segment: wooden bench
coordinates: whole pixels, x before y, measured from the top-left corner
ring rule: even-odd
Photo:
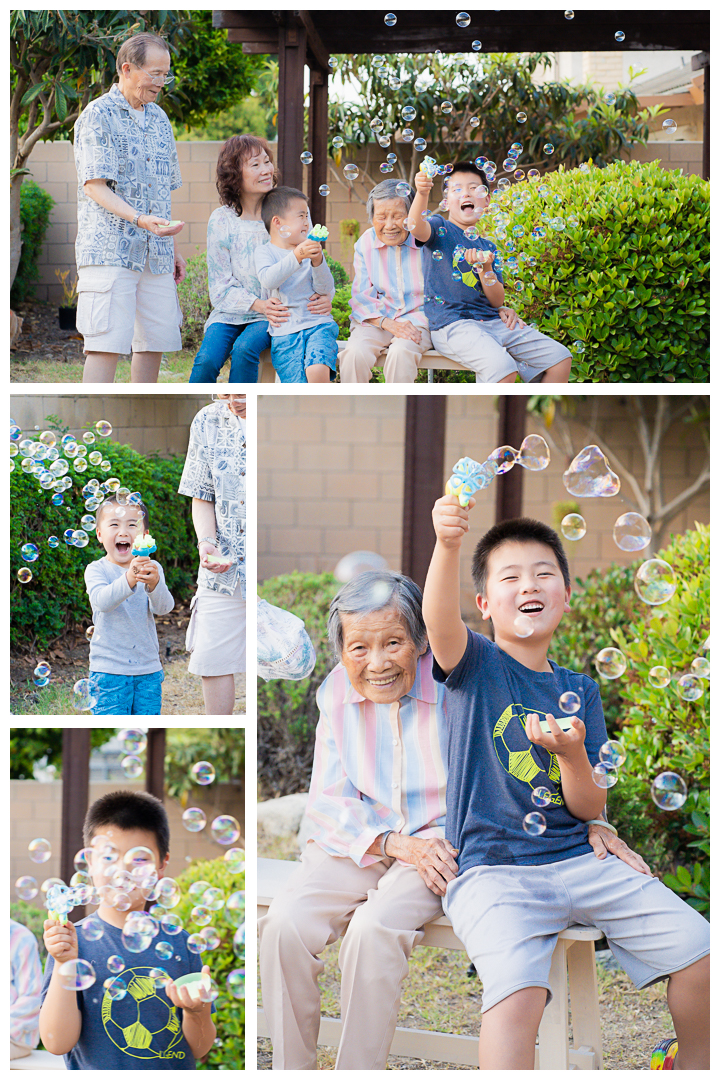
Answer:
[[[10,1070],[29,1070],[33,1071],[40,1070],[59,1069],[65,1071],[66,1069],[64,1057],[60,1055],[55,1055],[43,1050],[33,1050],[29,1055],[11,1060],[10,1065]]]
[[[544,1070],[602,1070],[602,1044],[594,944],[604,934],[594,927],[572,926],[560,933],[552,958],[550,981],[554,999],[546,1008],[541,1022],[534,1068]],[[478,1066],[478,1037],[398,1027],[390,1049],[390,1054],[465,1065]],[[290,861],[258,859],[258,918],[266,914],[271,901],[284,887],[298,864]],[[464,947],[454,933],[448,917],[442,916],[425,927],[424,946],[463,951]],[[320,1026],[319,1045],[339,1046],[341,1023],[339,1019],[322,1017]],[[269,1036],[269,1031],[263,1009],[258,1009],[258,1036]],[[568,981],[573,1030],[573,1046],[569,1046]]]
[[[471,371],[471,369],[454,360],[444,357],[434,350],[430,350],[423,355],[423,368],[427,368],[427,383],[434,383],[434,370],[448,370]],[[263,383],[280,382],[279,378],[272,364],[270,350],[266,350],[261,353],[258,381]],[[383,367],[386,353],[382,353],[376,366]],[[338,351],[343,348],[346,342],[338,341]],[[475,379],[476,383],[481,381],[476,373]]]

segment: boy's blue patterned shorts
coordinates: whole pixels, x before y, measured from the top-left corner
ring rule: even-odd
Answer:
[[[122,675],[94,672],[90,672],[91,694],[98,699],[92,710],[92,715],[161,715],[162,693],[161,688],[165,673],[161,670],[150,674],[140,675]]]
[[[307,382],[305,369],[314,365],[323,364],[336,371],[338,325],[334,322],[325,322],[318,325],[289,334],[272,337],[271,352],[273,365],[282,382]]]

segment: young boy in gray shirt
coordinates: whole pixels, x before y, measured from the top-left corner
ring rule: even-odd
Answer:
[[[270,243],[258,247],[255,252],[255,269],[264,294],[278,297],[289,310],[289,319],[278,327],[269,326],[273,366],[283,382],[330,382],[330,372],[336,371],[338,326],[330,316],[315,315],[308,311],[308,302],[313,294],[334,295],[334,280],[325,260],[320,240],[308,235],[310,228],[307,198],[303,192],[289,187],[279,187],[268,192],[263,201],[261,214],[270,236]]]
[[[149,552],[156,549],[148,531],[148,511],[142,503],[121,505],[114,496],[104,501],[96,516],[96,535],[106,553],[104,557],[87,565],[85,572],[85,581],[93,613],[94,631],[90,639],[90,678],[92,698],[97,700],[92,709],[94,715],[159,715],[161,710],[163,675],[154,616],[167,614],[174,608],[174,599],[165,584],[163,570],[158,562],[149,558]]]

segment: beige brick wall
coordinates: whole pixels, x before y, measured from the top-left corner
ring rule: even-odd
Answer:
[[[258,403],[258,576],[260,580],[295,569],[307,571],[333,570],[341,555],[364,548],[380,553],[395,570],[400,568],[402,518],[405,397],[395,395],[379,397],[260,397]],[[497,444],[497,414],[493,395],[448,395],[444,475],[449,476],[454,463],[465,454],[482,460]],[[579,500],[589,530],[583,540],[567,546],[572,577],[583,578],[592,568],[632,562],[633,557],[617,548],[611,535],[614,522],[627,508],[621,491],[619,498]],[[596,408],[598,432],[635,476],[642,475],[642,460],[625,410],[611,394],[577,403],[577,420],[572,424],[577,451],[585,444],[582,420]],[[692,427],[675,426],[664,443],[663,468],[667,500],[682,491],[701,466],[705,456],[701,437]],[[541,473],[524,473],[524,513],[553,524],[553,503],[571,500],[561,480],[568,462],[553,452],[549,468]],[[502,477],[479,495],[470,533],[476,539],[495,522],[495,483],[502,483]],[[695,521],[709,522],[709,495],[704,491],[675,519],[665,536],[691,528]],[[474,609],[470,572],[472,545],[466,545],[462,568],[464,612]],[[542,425],[528,417],[526,432],[542,433]]]
[[[11,831],[10,854],[10,899],[16,900],[15,882],[22,874],[35,877],[39,885],[47,878],[60,876],[62,781],[42,783],[32,780],[10,780],[10,795]],[[209,833],[209,823],[219,814],[232,814],[244,827],[244,800],[241,790],[228,784],[218,784],[209,789],[193,791],[189,804],[203,809],[208,820],[208,826],[200,833],[190,833],[182,825],[182,806],[176,800],[167,799],[165,803],[170,825],[171,850],[166,876],[177,877],[194,859],[215,859],[227,850],[213,841]],[[91,783],[89,792],[90,804],[107,793],[121,789],[144,790],[140,780],[109,783]],[[46,863],[39,865],[32,862],[27,853],[28,843],[37,836],[50,840],[52,855]],[[77,851],[83,846],[82,836],[77,836]],[[34,900],[35,906],[42,907],[41,895]]]
[[[40,142],[35,148],[28,163],[32,177],[56,199],[45,243],[39,261],[40,278],[37,287],[38,299],[59,303],[63,293],[55,275],[55,269],[71,271],[71,278],[75,275],[74,243],[76,234],[77,181],[71,142]],[[222,142],[177,142],[183,185],[173,196],[173,215],[187,223],[179,238],[180,252],[187,258],[205,248],[208,217],[218,204],[215,182],[215,165]],[[359,181],[350,187],[333,175],[334,162],[328,162],[328,181],[331,191],[328,197],[327,218],[330,238],[326,246],[329,254],[350,269],[352,264],[352,248],[343,248],[340,242],[339,224],[342,219],[353,218],[359,221],[363,232],[367,226],[364,202],[373,183],[383,178],[377,168],[387,152],[375,144],[366,152],[358,153],[355,159],[360,168],[367,168],[373,179],[364,185]],[[633,150],[631,157],[642,161],[659,160],[664,168],[675,169],[682,167],[685,172],[700,174],[702,143],[657,141]]]
[[[141,454],[156,453],[162,456],[185,454],[187,450],[190,424],[198,411],[210,401],[208,394],[160,395],[137,393],[132,395],[44,395],[11,396],[11,414],[16,423],[27,432],[35,428],[42,429],[46,416],[55,415],[75,433],[91,428],[98,419],[107,419],[113,426],[112,438],[133,448]],[[97,436],[97,445],[102,447],[102,440]]]

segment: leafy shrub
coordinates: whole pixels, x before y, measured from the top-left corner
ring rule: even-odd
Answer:
[[[245,774],[245,731],[241,728],[226,728],[213,727],[212,729],[202,728],[170,728],[167,732],[167,749],[165,759],[165,782],[167,794],[179,800],[184,808],[195,786],[191,771],[192,764],[200,760],[211,760],[216,770],[215,783],[240,783]]]
[[[178,297],[183,316],[182,337],[184,349],[198,349],[204,333],[204,325],[212,310],[208,288],[207,256],[204,250],[187,260],[187,271],[185,279],[178,287]]]
[[[61,777],[62,763],[62,750],[63,732],[61,728],[44,727],[40,728],[23,727],[10,729],[10,778],[32,780],[34,776],[34,767],[41,759],[46,758],[45,764],[56,768],[56,778]],[[117,729],[103,727],[91,729],[91,750],[102,747],[111,739]],[[170,729],[170,733],[181,729]]]
[[[326,261],[331,272],[336,289],[337,290],[350,285],[350,278],[342,264],[335,260],[330,255],[326,253]]]
[[[210,968],[212,977],[217,983],[220,993],[215,1003],[216,1011],[213,1017],[217,1030],[218,1039],[199,1069],[243,1070],[245,1066],[245,1001],[232,996],[227,989],[227,976],[233,969],[245,967],[244,955],[238,958],[233,951],[233,938],[237,927],[230,923],[223,909],[212,921],[221,938],[220,946],[208,953],[202,954],[202,959]],[[200,929],[192,923],[191,912],[196,903],[188,894],[189,885],[197,881],[207,881],[212,887],[221,888],[226,898],[232,893],[245,890],[245,873],[230,875],[226,861],[222,857],[211,861],[198,861],[176,878],[182,890],[182,898],[172,912],[181,918],[186,929],[192,933]]]
[[[39,280],[38,261],[50,221],[50,215],[54,202],[50,194],[32,180],[25,179],[20,190],[20,213],[22,232],[22,251],[16,276],[11,289],[11,307],[26,300],[35,295],[35,282]]]
[[[43,926],[46,915],[45,909],[26,901],[14,900],[11,904],[10,917],[23,925],[32,932],[37,942],[41,964],[44,968],[47,952],[43,939]]]
[[[10,478],[12,508],[10,538],[11,602],[11,647],[42,650],[69,629],[92,621],[83,575],[86,565],[105,554],[91,531],[89,544],[83,549],[67,546],[62,539],[65,528],[79,528],[81,518],[86,512],[80,488],[95,474],[99,480],[108,478],[90,465],[86,472],[77,474],[75,486],[65,493],[64,505],[57,507],[51,504],[51,491],[40,493],[36,478],[16,467]],[[111,440],[103,440],[103,451],[113,465],[109,475],[118,477],[130,490],[140,490],[148,510],[150,531],[160,539],[158,555],[169,588],[177,600],[193,592],[197,569],[197,553],[191,515],[191,500],[177,493],[183,466],[183,457],[163,458],[140,454],[130,447]],[[40,558],[31,565],[33,580],[27,584],[19,584],[16,571],[23,564],[19,550],[25,542],[34,542],[40,550]],[[48,548],[47,537],[54,534],[60,538],[60,546],[55,549]],[[46,417],[44,426],[57,430],[61,426],[55,417]]]
[[[266,580],[258,588],[259,595],[270,603],[292,612],[302,619],[315,648],[317,660],[313,673],[307,678],[299,681],[258,679],[258,779],[265,799],[308,789],[312,765],[315,729],[318,718],[316,695],[319,685],[337,662],[327,639],[326,624],[329,605],[340,585],[330,573],[316,574],[294,572]]]
[[[703,681],[704,693],[697,702],[685,702],[678,694],[676,680],[681,675],[691,672],[691,662],[699,653],[709,633],[709,528],[698,524],[694,530],[674,536],[670,544],[658,555],[672,566],[677,578],[677,591],[664,605],[649,608],[630,627],[614,629],[611,634],[628,659],[628,670],[619,689],[623,702],[622,737],[629,756],[624,768],[645,782],[646,791],[655,775],[667,770],[681,774],[690,788],[688,800],[679,815],[658,810],[647,797],[646,812],[664,834],[675,872],[664,881],[700,910],[707,911],[709,890],[709,685]],[[649,669],[660,664],[673,674],[673,682],[665,689],[654,688],[648,681]],[[690,871],[684,866],[700,855]]]
[[[345,341],[349,339],[350,333],[350,325],[351,311],[350,307],[351,285],[349,284],[337,289],[333,298],[332,307],[332,316],[339,326],[339,331],[338,340]]]
[[[526,320],[534,319],[542,331],[567,345],[575,357],[570,381],[585,382],[635,381],[706,382],[709,377],[709,186],[701,177],[663,170],[658,163],[617,162],[607,167],[546,174],[541,182],[523,185],[527,198],[521,206],[513,202],[515,186],[499,200],[499,205],[512,212],[511,225],[496,239],[504,259],[521,247],[523,252],[538,259],[534,268],[520,261],[523,288],[516,295],[512,286],[519,273],[505,271],[506,289],[515,296],[514,304]],[[531,231],[538,225],[546,229],[546,237],[534,240]],[[511,230],[518,226],[525,230],[519,243]],[[556,232],[549,222],[558,218],[564,223]],[[581,351],[572,345],[578,340],[585,348]]]

